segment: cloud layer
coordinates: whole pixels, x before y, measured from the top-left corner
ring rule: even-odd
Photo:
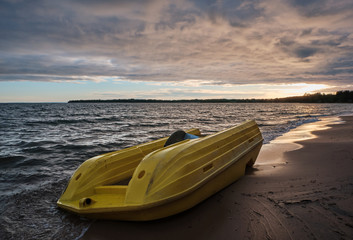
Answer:
[[[109,78],[129,80],[149,81],[186,82],[190,79],[211,82],[215,85],[236,84],[268,84],[311,83],[338,86],[350,85],[353,81],[353,14],[353,2],[349,0],[281,0],[225,1],[118,0],[74,0],[48,1],[2,0],[0,6],[0,81],[103,81]]]

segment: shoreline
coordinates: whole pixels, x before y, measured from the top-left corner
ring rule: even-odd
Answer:
[[[68,103],[110,103],[121,102],[125,103],[128,102],[132,102],[136,103],[141,102],[148,103],[163,102],[172,103],[170,102],[181,103],[187,103],[191,102],[204,103],[240,103],[244,102],[261,103],[353,103],[353,91],[345,91],[339,91],[334,94],[326,94],[318,93],[300,96],[292,96],[279,98],[257,99],[253,98],[243,99],[229,99],[225,98],[203,99],[176,99],[172,100],[162,99],[136,99],[132,98],[128,99],[101,99],[73,100],[69,100]]]
[[[322,121],[305,124],[264,146],[254,167],[247,172],[246,176],[191,209],[177,215],[168,218],[147,222],[129,222],[96,220],[83,235],[81,239],[113,239],[117,237],[127,239],[178,239],[182,238],[215,239],[243,238],[256,239],[351,239],[353,235],[353,148],[353,116],[340,117],[344,122],[329,125],[326,129]],[[314,134],[314,138],[307,138],[307,132]]]
[[[323,117],[316,121],[305,123],[289,131],[267,143],[262,146],[260,153],[256,161],[255,165],[272,165],[274,166],[286,163],[284,155],[285,153],[297,150],[303,148],[303,144],[301,142],[317,138],[317,135],[313,134],[314,130],[315,132],[330,129],[330,125],[342,124],[346,123],[339,117]]]

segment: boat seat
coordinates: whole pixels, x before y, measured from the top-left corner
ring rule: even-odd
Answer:
[[[199,138],[198,136],[187,133],[186,132],[182,130],[177,130],[179,131],[174,132],[167,140],[164,146],[165,147],[187,139],[192,139]]]

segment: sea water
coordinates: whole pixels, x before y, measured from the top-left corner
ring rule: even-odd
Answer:
[[[13,104],[0,104],[0,239],[74,239],[80,236],[90,224],[90,220],[84,219],[65,212],[56,207],[56,202],[76,168],[87,159],[106,152],[113,151],[167,136],[179,129],[199,128],[203,134],[211,134],[236,125],[251,118],[256,120],[263,135],[265,144],[292,129],[305,123],[317,121],[322,117],[328,116],[353,115],[353,104],[304,104],[282,103],[100,103],[57,103]]]

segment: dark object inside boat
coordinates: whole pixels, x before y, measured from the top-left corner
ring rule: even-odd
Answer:
[[[177,130],[179,131],[174,132],[167,140],[164,146],[165,147],[187,139],[192,139],[199,138],[198,136],[187,133],[186,132],[182,130]]]

